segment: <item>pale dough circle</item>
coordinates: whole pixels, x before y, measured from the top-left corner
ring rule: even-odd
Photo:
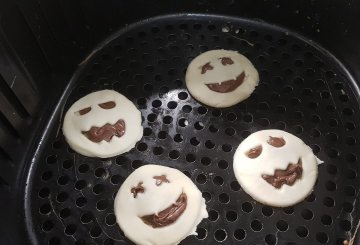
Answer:
[[[93,92],[81,98],[70,107],[66,113],[63,124],[63,132],[67,142],[73,150],[85,156],[106,158],[121,154],[128,151],[134,147],[137,141],[139,141],[142,137],[143,133],[141,113],[131,101],[121,94],[112,90],[103,90],[101,91]],[[92,127],[101,127],[108,123],[112,125],[121,119],[125,122],[125,132],[121,137],[113,136],[109,142],[103,140],[100,142],[96,143],[88,139],[82,132],[87,131]],[[115,107],[110,109],[103,109],[98,105],[111,101],[115,102]],[[91,110],[84,115],[80,115],[79,111],[90,106]]]
[[[179,170],[167,167],[156,165],[145,165],[135,170],[124,182],[121,186],[115,198],[114,208],[117,222],[125,235],[136,244],[141,245],[168,245],[177,244],[186,237],[190,235],[196,234],[196,228],[203,218],[207,218],[208,216],[206,209],[205,201],[201,193],[194,183],[185,175]],[[156,214],[170,206],[174,203],[183,192],[187,197],[187,205],[184,211],[175,222],[167,226],[155,228],[144,223],[140,217],[147,215]],[[136,199],[130,190],[141,182],[145,192],[137,194]],[[152,177],[165,175],[169,182],[156,185],[156,180]]]
[[[301,139],[291,134],[281,130],[263,130],[254,133],[247,137],[238,147],[235,153],[233,161],[233,166],[235,175],[243,190],[256,200],[264,204],[277,207],[285,207],[293,205],[305,199],[312,191],[316,181],[318,172],[318,165],[320,161],[313,153],[310,147],[305,144]],[[301,158],[303,172],[301,178],[296,180],[292,185],[283,185],[278,190],[262,178],[262,174],[270,175],[274,175],[275,170],[285,170],[289,163],[297,164]],[[270,137],[276,137],[283,138],[286,142],[284,146],[278,148],[271,145],[267,142]],[[253,159],[248,157],[249,150],[259,146],[263,147],[260,155]]]
[[[212,50],[201,54],[191,61],[187,69],[186,76],[186,86],[192,96],[199,101],[209,106],[221,108],[232,106],[244,100],[250,96],[259,82],[259,76],[257,71],[252,64],[247,58],[236,51],[224,50]],[[216,92],[209,89],[206,84],[215,83],[234,79],[243,72],[245,73],[245,77],[241,85],[231,92],[225,93]],[[222,65],[221,58],[225,57],[233,59],[233,64],[229,65]],[[208,70],[202,75],[202,66],[208,63],[214,68],[212,70]]]

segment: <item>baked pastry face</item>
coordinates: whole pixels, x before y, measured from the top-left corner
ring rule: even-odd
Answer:
[[[114,156],[128,151],[133,148],[137,141],[141,139],[143,131],[141,124],[141,114],[134,104],[124,96],[117,92],[112,90],[103,90],[88,94],[77,101],[71,106],[64,117],[63,132],[67,141],[73,150],[85,156],[108,157]]]
[[[114,208],[118,224],[128,238],[137,244],[176,244],[189,235],[196,233],[196,227],[202,219],[207,217],[207,213],[205,203],[201,193],[195,185],[188,177],[178,170],[167,167],[155,165],[147,165],[137,169],[125,180],[117,194],[115,200]]]
[[[214,107],[229,107],[249,97],[257,85],[259,80],[258,73],[249,60],[244,56],[235,51],[223,50],[210,50],[196,57],[189,65],[186,74],[186,84],[189,91],[194,98],[207,105]]]
[[[303,200],[309,195],[313,188],[317,177],[319,161],[313,153],[310,147],[297,137],[282,130],[264,130],[253,133],[249,136],[240,144],[235,153],[233,164],[235,175],[241,186],[246,192],[256,200],[267,205],[282,207],[290,206]]]

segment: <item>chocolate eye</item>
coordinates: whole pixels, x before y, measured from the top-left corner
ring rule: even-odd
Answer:
[[[103,109],[111,109],[115,107],[116,105],[117,104],[113,101],[109,101],[107,102],[103,102],[105,103],[97,104]]]
[[[137,186],[131,188],[131,190],[130,190],[133,195],[134,198],[136,198],[139,192],[140,193],[144,193],[145,189],[142,185],[143,183],[143,182],[139,182]]]
[[[230,65],[234,64],[234,62],[231,58],[227,57],[224,57],[220,58],[222,65],[227,66],[225,65]]]
[[[84,108],[74,113],[76,113],[80,115],[84,115],[91,111],[91,107],[86,107],[88,108]]]
[[[247,156],[252,159],[257,158],[262,152],[262,146],[260,145],[258,146],[257,146],[253,148],[252,148],[247,152],[246,153]]]
[[[269,141],[268,139],[267,143],[277,148],[283,147],[285,144],[286,143],[284,139],[279,137],[275,137],[269,136]]]
[[[201,67],[201,74],[205,74],[208,70],[213,70],[214,67],[209,63],[211,62],[209,62],[205,64]]]
[[[157,185],[155,186],[159,186],[163,183],[169,183],[171,182],[167,179],[166,175],[163,175],[159,176],[155,176],[152,178],[156,180],[155,184]]]

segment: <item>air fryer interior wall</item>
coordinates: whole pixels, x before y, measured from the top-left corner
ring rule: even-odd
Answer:
[[[339,165],[348,160],[356,169],[356,157],[358,137],[355,133],[359,121],[357,112],[358,106],[358,90],[354,83],[360,77],[357,62],[360,58],[359,47],[360,35],[355,27],[359,20],[360,4],[354,1],[339,2],[335,1],[312,1],[293,3],[286,1],[180,1],[176,2],[162,1],[120,1],[105,3],[101,1],[82,1],[78,2],[68,1],[1,1],[0,16],[0,88],[2,97],[0,120],[0,154],[1,158],[0,175],[0,193],[5,201],[0,203],[0,216],[1,244],[29,244],[39,238],[28,236],[35,233],[25,231],[24,213],[25,181],[32,166],[32,159],[37,160],[37,165],[45,165],[36,156],[35,152],[41,140],[41,136],[49,121],[55,123],[50,117],[56,111],[55,117],[60,118],[61,109],[55,110],[64,90],[78,66],[88,55],[98,43],[121,28],[138,20],[158,15],[182,12],[215,13],[262,20],[268,23],[282,26],[304,35],[330,51],[345,65],[346,69],[338,65],[331,71],[341,71],[342,76],[341,81],[333,81],[330,93],[336,90],[335,84],[343,82],[346,88],[341,88],[335,93],[341,93],[343,89],[349,97],[346,106],[337,112],[340,120],[350,113],[352,124],[344,124],[344,133],[339,133],[340,140],[335,144],[343,144],[342,136],[354,137],[347,142],[356,145],[346,144],[336,152],[331,148],[322,149],[323,144],[319,143],[320,153],[331,158],[339,159]],[[335,174],[335,180],[339,176],[350,177],[350,183],[358,189],[358,183],[354,184],[353,172],[327,166],[327,174]],[[349,236],[354,230],[356,224],[348,225],[347,221],[341,221],[339,227],[336,222],[331,226]],[[335,193],[349,194],[351,199],[353,192],[352,188],[340,189],[335,187]],[[356,220],[358,214],[349,211],[349,206],[344,206],[343,210],[345,215]],[[246,108],[240,114],[243,121],[250,120],[246,113],[252,113]],[[263,31],[257,31],[261,38],[265,38]],[[333,137],[320,134],[320,138]],[[351,132],[346,131],[347,126],[352,128]],[[45,147],[49,141],[44,138]],[[46,148],[40,148],[40,154]],[[181,70],[178,76],[182,79]],[[32,227],[35,231],[40,227]],[[343,187],[348,186],[345,181]],[[194,50],[198,53],[203,50]],[[351,211],[358,207],[353,206]]]

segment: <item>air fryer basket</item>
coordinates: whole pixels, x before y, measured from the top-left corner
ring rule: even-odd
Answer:
[[[263,22],[222,16],[192,14],[163,16],[133,24],[121,30],[104,42],[81,64],[52,115],[35,156],[27,183],[25,201],[27,228],[34,242],[51,245],[66,244],[130,244],[116,224],[113,209],[113,199],[120,185],[132,171],[142,165],[153,163],[177,168],[190,177],[202,192],[207,204],[209,218],[201,222],[197,230],[198,235],[186,238],[181,244],[267,244],[341,244],[354,233],[359,217],[358,209],[359,167],[357,163],[357,143],[360,139],[357,129],[359,122],[359,105],[353,79],[341,63],[323,48],[295,33]],[[305,201],[289,208],[274,208],[257,203],[241,189],[234,176],[232,168],[232,157],[239,143],[252,132],[270,128],[282,129],[294,134],[304,140],[324,163],[319,166],[319,177],[313,192]],[[72,103],[88,93],[103,89],[113,89],[122,93],[135,103],[141,111],[143,119],[144,136],[134,149],[120,156],[104,159],[84,157],[71,150],[65,141],[61,129],[62,116]],[[216,109],[205,106],[194,100],[187,91],[184,82],[184,74],[190,61],[203,51],[222,48],[239,51],[249,58],[260,73],[260,83],[249,99],[230,108]]]

